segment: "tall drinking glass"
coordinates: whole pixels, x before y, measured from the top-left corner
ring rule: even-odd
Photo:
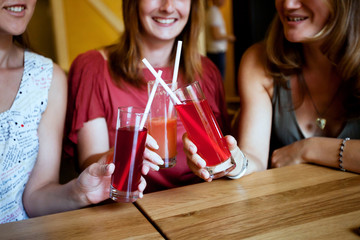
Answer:
[[[209,173],[211,178],[215,179],[223,176],[235,168],[236,164],[232,157],[225,140],[214,115],[202,91],[198,82],[196,81],[191,84],[176,90],[175,93],[176,95],[182,103],[182,104],[175,105],[177,112],[187,132],[189,137],[197,147],[198,153],[206,162],[206,168]]]
[[[160,168],[169,168],[175,166],[176,162],[177,148],[177,117],[175,109],[171,100],[168,94],[164,88],[159,84],[158,84],[150,110],[148,129],[149,127],[149,133],[157,142],[159,146],[159,149],[154,151],[161,156],[164,161],[164,165],[161,165]],[[148,84],[148,90],[149,96],[154,86],[155,81],[149,81]],[[171,88],[171,84],[168,84],[169,88]]]
[[[145,149],[145,145],[147,133],[147,129],[145,127],[141,129],[139,128],[141,120],[144,116],[144,108],[128,107],[119,107],[118,109],[116,137],[115,139],[114,156],[113,161],[115,165],[115,170],[111,179],[110,198],[118,202],[134,202],[139,196],[138,186],[140,182],[142,165],[143,163],[143,153]]]

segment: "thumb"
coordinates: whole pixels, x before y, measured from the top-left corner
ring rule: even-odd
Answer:
[[[236,139],[232,136],[230,135],[226,135],[228,136],[225,136],[226,141],[230,151],[232,152],[233,151],[237,149],[238,148]]]
[[[115,167],[113,163],[108,164],[92,163],[94,164],[90,165],[88,170],[89,174],[90,175],[94,177],[111,176],[114,171]]]

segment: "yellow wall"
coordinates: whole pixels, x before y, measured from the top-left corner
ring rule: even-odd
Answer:
[[[115,42],[119,38],[119,33],[113,28],[110,25],[92,5],[86,0],[63,0],[64,4],[65,19],[68,43],[69,60],[71,63],[77,55],[90,49],[98,48]],[[121,11],[121,1],[107,0],[102,1],[122,20]]]

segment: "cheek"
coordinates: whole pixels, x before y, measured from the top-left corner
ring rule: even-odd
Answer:
[[[176,8],[181,15],[185,18],[189,18],[188,17],[190,13],[191,7],[191,1],[189,0],[185,0],[187,1],[178,1],[176,4]]]

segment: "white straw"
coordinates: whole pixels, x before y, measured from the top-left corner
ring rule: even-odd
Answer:
[[[178,72],[180,59],[181,54],[182,42],[183,41],[178,41],[176,55],[174,68],[172,81],[171,90],[174,91],[176,89],[177,85]],[[168,111],[169,113],[169,118],[171,118],[172,113],[174,105],[170,103]]]
[[[181,102],[172,91],[158,74],[155,70],[147,60],[145,57],[142,61],[150,71],[156,78],[159,82],[164,88],[168,93],[175,103],[181,105],[179,104],[183,104]]]
[[[173,92],[175,90],[178,76],[178,72],[180,59],[181,54],[182,42],[183,41],[178,41],[177,48],[177,50],[176,55],[174,68],[172,82],[172,88]]]
[[[151,91],[147,104],[144,112],[143,117],[140,124],[140,129],[143,129],[144,126],[150,110],[151,105],[155,95],[159,81],[159,78],[161,78],[162,72],[160,69],[157,74],[158,76],[155,81],[154,85]]]

